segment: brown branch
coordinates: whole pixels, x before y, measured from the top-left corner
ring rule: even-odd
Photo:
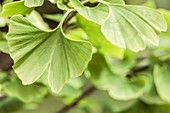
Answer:
[[[135,68],[131,70],[129,74],[126,75],[128,76],[126,77],[131,78],[135,75],[139,73],[148,69],[149,69],[150,66],[148,65],[138,68]]]
[[[78,12],[71,12],[66,18],[63,23],[63,28],[65,29],[67,27],[68,23],[77,13]]]
[[[57,112],[55,113],[65,113],[76,106],[77,104],[78,106],[78,104],[81,100],[85,98],[96,90],[97,89],[93,86],[92,86],[89,88],[84,92],[83,93],[80,97],[77,98],[74,102],[70,104],[65,106],[62,108]]]

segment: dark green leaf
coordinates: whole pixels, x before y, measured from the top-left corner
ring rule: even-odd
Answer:
[[[0,113],[12,113],[16,111],[17,111],[23,107],[23,103],[16,98],[12,97],[7,97],[2,100],[0,100]]]
[[[137,98],[141,96],[144,92],[146,88],[147,81],[146,77],[137,77],[130,79],[126,78],[125,76],[117,75],[112,72],[107,65],[105,60],[103,56],[99,54],[95,54],[94,56],[93,54],[93,58],[92,60],[89,64],[88,68],[91,74],[91,77],[94,83],[98,88],[103,90],[107,90],[110,96],[115,99],[120,100],[128,100]],[[101,62],[98,62],[99,61]]]
[[[29,102],[36,101],[36,100],[41,98],[47,94],[47,88],[41,84],[36,83],[31,85],[24,86],[21,82],[17,77],[13,77],[9,82],[6,82],[3,84],[4,92],[11,96],[12,96],[16,97],[22,101],[27,103]]]

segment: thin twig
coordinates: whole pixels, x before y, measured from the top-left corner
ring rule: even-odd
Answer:
[[[72,103],[68,105],[67,105],[62,108],[57,112],[55,113],[65,113],[76,106],[77,104],[78,106],[78,103],[92,93],[97,89],[93,86],[92,86],[89,88],[79,97]]]
[[[149,69],[150,66],[148,65],[138,68],[135,68],[131,70],[131,72],[126,76],[129,78],[131,78],[135,75],[139,73],[148,69]]]
[[[69,14],[66,18],[63,23],[63,28],[66,28],[68,24],[68,23],[77,13],[78,12],[73,12]]]

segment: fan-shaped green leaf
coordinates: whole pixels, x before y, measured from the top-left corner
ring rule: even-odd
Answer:
[[[24,5],[28,7],[35,7],[42,6],[44,2],[44,0],[25,0]]]
[[[60,27],[60,26],[54,30],[50,31],[45,31],[40,29],[36,27],[21,15],[19,15],[11,17],[11,22],[9,28],[9,32],[7,36],[8,42],[9,40],[10,53],[14,61],[14,65],[13,67],[15,71],[24,84],[30,84],[34,82],[40,78],[41,76],[45,76],[53,92],[59,92],[63,86],[65,82],[67,82],[71,77],[75,77],[79,76],[83,73],[84,69],[90,60],[92,55],[92,48],[91,44],[83,41],[75,41],[67,39],[67,38]]]
[[[12,2],[4,5],[3,8],[1,15],[5,17],[10,17],[14,15],[20,14],[24,15],[29,13],[34,9],[32,8],[27,7],[24,5],[24,1],[15,1],[17,2]]]
[[[137,52],[146,48],[146,43],[149,42],[153,44],[154,45],[158,45],[159,43],[159,39],[158,34],[162,31],[166,31],[167,28],[165,20],[162,14],[155,10],[145,7],[141,6],[129,5],[125,5],[122,3],[117,4],[116,2],[109,0],[100,0],[101,3],[97,6],[93,8],[86,7],[81,4],[78,0],[70,0],[71,3],[76,10],[84,17],[89,20],[97,23],[101,25],[101,28],[102,32],[107,39],[112,43],[117,46],[125,49],[127,48],[133,51]]]
[[[102,31],[106,38],[114,44],[118,46],[123,48],[127,48],[136,52],[140,50],[141,50],[145,49],[147,41],[153,44],[154,45],[158,45],[159,43],[159,38],[157,34],[158,33],[161,31],[165,31],[166,29],[166,25],[165,21],[163,17],[160,13],[156,11],[145,7],[139,6],[135,6],[117,5],[109,5],[110,12],[109,13],[108,17],[102,27]],[[160,19],[158,23],[156,19]]]

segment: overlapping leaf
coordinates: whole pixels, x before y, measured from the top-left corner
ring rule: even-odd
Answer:
[[[9,40],[10,53],[14,61],[14,65],[13,67],[15,71],[24,84],[30,84],[34,82],[43,76],[48,79],[47,80],[53,92],[59,92],[63,86],[65,82],[66,82],[72,77],[76,77],[81,75],[84,69],[91,58],[92,54],[92,49],[91,44],[83,41],[76,41],[67,39],[67,38],[64,34],[60,26],[58,27],[54,30],[45,31],[40,29],[36,27],[21,15],[12,16],[9,28],[9,32],[7,36],[8,42]]]
[[[81,16],[79,14],[77,17],[77,22],[79,27],[83,29],[87,35],[88,40],[97,48],[99,52],[104,54],[108,54],[114,57],[122,59],[120,58],[123,58],[124,54],[124,50],[112,44],[107,40],[105,38],[101,32],[100,30],[100,26],[97,24],[87,20]],[[95,36],[94,34],[95,32]],[[84,24],[85,23],[87,24]]]
[[[87,19],[101,25],[101,30],[105,37],[112,43],[122,48],[127,48],[131,50],[136,52],[145,49],[147,43],[149,42],[154,45],[158,45],[159,43],[159,39],[158,34],[162,31],[166,31],[167,28],[166,23],[162,14],[155,10],[146,7],[140,6],[126,5],[120,0],[120,2],[108,0],[99,0],[101,3],[97,6],[93,8],[86,7],[81,4],[78,0],[70,0],[71,3],[76,10],[83,16]]]
[[[124,76],[117,75],[112,72],[107,65],[105,61],[103,56],[99,54],[95,54],[94,56],[93,54],[93,58],[89,64],[88,68],[91,74],[91,77],[95,85],[99,88],[105,90],[107,90],[111,97],[118,100],[127,100],[134,99],[139,97],[144,93],[146,86],[147,81],[145,77],[140,77],[129,79],[128,79]],[[99,61],[101,62],[98,62]]]
[[[26,15],[26,18],[34,25],[41,29],[46,30],[50,30],[50,29],[47,23],[45,23],[43,19],[39,13],[37,11],[33,10],[29,15]]]

